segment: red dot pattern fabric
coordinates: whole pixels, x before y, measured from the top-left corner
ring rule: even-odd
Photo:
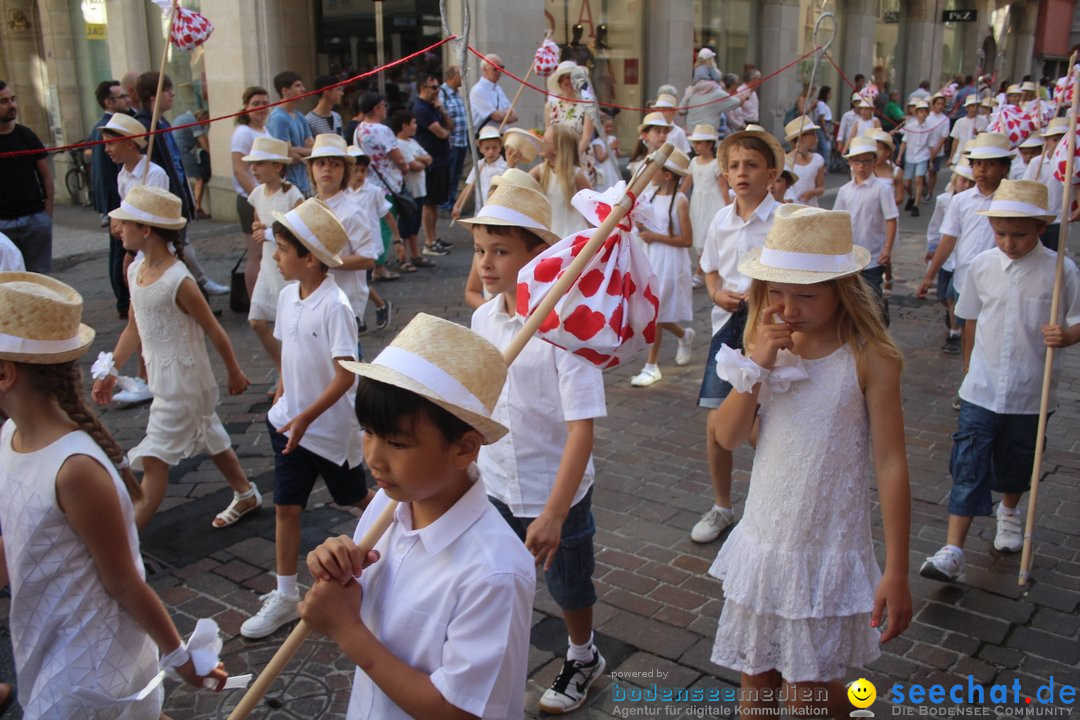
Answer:
[[[559,49],[557,45],[549,39],[545,39],[536,52],[534,58],[533,70],[540,77],[549,77],[555,70],[559,62]]]
[[[192,50],[199,45],[203,44],[210,36],[214,29],[213,24],[202,14],[179,6],[173,26],[171,37],[171,41],[174,46],[183,50]]]

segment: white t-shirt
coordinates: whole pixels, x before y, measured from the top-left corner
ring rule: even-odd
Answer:
[[[974,258],[982,252],[996,246],[994,233],[987,217],[978,214],[979,211],[988,210],[993,195],[984,196],[976,186],[953,196],[941,226],[941,235],[957,238],[953,254],[955,265],[953,281],[958,292],[962,291],[967,270]]]
[[[426,169],[410,170],[405,177],[405,188],[416,198],[423,198],[426,194]],[[399,148],[406,163],[411,163],[419,157],[429,155],[414,138],[404,139],[398,138]]]
[[[20,251],[8,237],[0,232],[0,272],[21,272],[25,271],[24,259]]]
[[[165,170],[155,163],[150,162],[144,154],[131,172],[121,167],[117,176],[117,182],[118,194],[123,201],[132,187],[143,184],[143,178],[146,162],[151,163],[145,185],[169,190],[169,179]]]
[[[904,160],[909,163],[929,162],[931,152],[936,134],[929,122],[920,123],[913,118],[907,121],[904,127],[903,140],[905,147],[905,155]]]
[[[935,114],[932,111],[928,116],[926,123],[932,130],[932,136],[930,146],[931,151],[944,139],[948,137],[950,133],[949,117],[942,113]],[[936,156],[940,157],[944,155],[944,143]]]
[[[1056,179],[1054,171],[1054,164],[1051,157],[1034,158],[1027,166],[1023,179],[1039,182],[1047,186],[1047,205],[1048,213],[1057,216],[1055,222],[1060,223],[1064,221],[1063,202],[1064,186],[1062,182]]]
[[[978,124],[979,117],[971,118],[965,116],[958,119],[953,125],[950,135],[954,140],[952,156],[949,163],[955,165],[960,161],[964,145],[969,141],[974,138],[979,131]]]
[[[352,196],[342,190],[324,201],[344,227],[349,238],[347,246],[341,250],[340,255],[358,255],[366,258],[377,259],[382,249],[381,237],[373,234],[370,224],[361,216],[359,207]],[[348,298],[357,319],[362,319],[365,313],[369,292],[365,270],[331,269],[330,274]]]
[[[254,140],[259,137],[270,137],[269,132],[264,129],[258,130],[248,125],[241,124],[236,127],[232,135],[230,143],[230,153],[241,153],[242,157],[250,154],[253,146]],[[232,182],[235,191],[242,197],[247,198],[247,194],[242,186],[233,175]]]
[[[884,249],[887,234],[886,225],[887,220],[895,220],[899,215],[892,188],[887,188],[873,177],[869,177],[862,183],[858,183],[853,179],[839,189],[833,210],[845,210],[850,213],[852,226],[852,236],[854,244],[864,247],[871,252],[871,267],[879,265],[878,258]]]
[[[501,156],[491,163],[482,158],[479,160],[480,170],[480,188],[481,196],[485,201],[488,198],[491,180],[495,177],[502,174],[507,168],[506,161]],[[471,169],[465,184],[470,185],[476,183],[476,167]]]

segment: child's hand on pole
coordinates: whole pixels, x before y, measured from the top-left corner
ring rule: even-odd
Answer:
[[[367,553],[366,557],[362,555],[360,549],[349,536],[341,535],[334,538],[330,538],[308,554],[306,562],[311,575],[317,580],[334,582],[344,586],[360,576],[363,569],[377,561],[380,556],[378,552],[373,550]]]
[[[301,619],[312,628],[335,640],[342,631],[349,633],[351,628],[361,625],[360,610],[363,594],[361,584],[351,580],[344,586],[336,583],[317,580],[297,606]]]
[[[1065,330],[1060,324],[1048,324],[1041,327],[1044,343],[1047,347],[1058,348],[1062,348],[1066,346]]]

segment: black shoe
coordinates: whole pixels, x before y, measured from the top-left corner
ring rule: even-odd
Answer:
[[[366,323],[362,320],[358,320],[357,323],[358,331],[358,335],[362,335],[367,332],[367,328]]]
[[[945,354],[956,355],[961,353],[961,338],[959,335],[955,336],[950,335],[947,338],[941,349]]]
[[[436,245],[440,245],[447,249],[453,247],[454,243],[443,239],[440,237],[436,237],[434,244]]]
[[[915,204],[914,199],[909,197],[905,205],[905,211],[909,211],[913,209]]]
[[[578,661],[566,660],[561,671],[550,687],[542,696],[539,702],[539,709],[544,712],[554,714],[562,714],[570,712],[582,706],[586,701],[590,686],[601,677],[607,663],[594,646],[592,660],[586,664]]]
[[[378,329],[384,329],[390,324],[392,309],[392,304],[390,300],[386,298],[382,307],[376,308],[376,318],[375,327]]]
[[[918,207],[914,205],[911,209],[911,216],[913,217],[917,217],[920,215],[920,211]]]

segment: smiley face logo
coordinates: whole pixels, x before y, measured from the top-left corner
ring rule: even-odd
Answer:
[[[864,678],[859,678],[858,680],[850,684],[847,691],[849,701],[856,708],[863,709],[872,705],[876,698],[876,688],[871,682]]]

